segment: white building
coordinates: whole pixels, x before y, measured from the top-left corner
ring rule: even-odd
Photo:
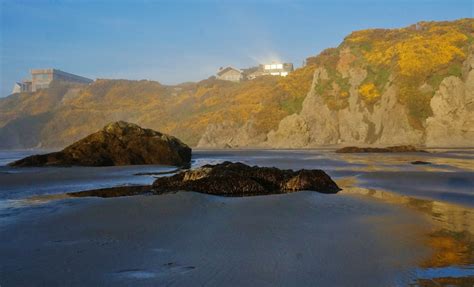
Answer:
[[[31,91],[31,87],[32,83],[31,81],[26,80],[21,82],[16,82],[14,85],[12,92],[12,94],[17,93],[27,92]]]
[[[283,76],[284,77],[294,70],[293,65],[292,63],[270,63],[272,64],[268,64],[260,65],[262,72],[263,76],[264,75]]]
[[[273,63],[269,64],[262,64],[258,66],[244,69],[237,69],[229,66],[225,68],[220,68],[216,75],[216,78],[222,80],[237,82],[244,80],[252,80],[258,77],[266,75],[279,76],[285,77],[294,70],[292,63]]]

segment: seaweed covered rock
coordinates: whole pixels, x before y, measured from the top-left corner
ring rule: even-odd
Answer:
[[[60,151],[47,154],[30,156],[20,160],[11,163],[8,165],[17,167],[36,166],[69,166],[73,165],[84,166],[105,166],[128,165],[159,164],[182,166],[188,166],[191,159],[191,149],[177,138],[149,129],[142,128],[135,124],[119,121],[107,125],[102,129],[76,142]]]
[[[192,170],[184,171],[173,176],[158,178],[153,184],[153,189],[155,193],[159,193],[175,191],[193,191],[215,195],[236,196],[261,195],[270,194],[287,193],[302,190],[312,190],[324,193],[337,193],[340,189],[334,181],[322,170],[301,170],[297,171],[289,170],[281,170],[277,168],[250,166],[240,163],[224,162],[224,163],[213,165],[205,165],[199,168]]]

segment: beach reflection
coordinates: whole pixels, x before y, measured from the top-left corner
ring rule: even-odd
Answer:
[[[396,153],[392,154],[382,153],[354,154],[335,154],[335,158],[348,163],[355,165],[351,170],[368,171],[394,171],[403,170],[449,172],[453,172],[461,170],[470,171],[474,171],[474,159],[471,152],[466,151],[464,155],[440,152],[432,153]],[[427,162],[430,164],[415,165],[410,163],[415,161],[422,161]]]
[[[425,237],[421,239],[423,245],[430,247],[432,251],[429,257],[419,263],[419,268],[413,271],[415,280],[410,286],[474,286],[474,209],[449,203],[432,200],[419,199],[386,191],[380,190],[361,188],[353,186],[355,179],[348,178],[337,183],[345,188],[339,193],[343,194],[367,196],[387,203],[400,205],[410,209],[419,212],[430,221],[432,225]]]

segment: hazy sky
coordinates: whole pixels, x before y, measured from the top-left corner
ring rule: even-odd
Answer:
[[[280,60],[294,63],[298,67],[306,57],[317,54],[324,48],[337,46],[348,33],[357,29],[403,27],[422,20],[449,20],[473,16],[473,0],[419,1],[412,0],[400,1],[288,1],[143,1],[84,1],[0,0],[0,65],[0,96],[9,95],[14,82],[28,76],[29,69],[52,67],[92,78],[152,79],[167,84],[204,79],[214,74],[220,66],[231,65],[241,68],[254,65],[263,61]]]

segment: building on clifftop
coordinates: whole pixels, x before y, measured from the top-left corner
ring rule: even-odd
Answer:
[[[259,66],[261,71],[262,71],[262,75],[266,75],[281,76],[285,77],[286,76],[294,70],[293,64],[291,63],[272,63],[270,64],[264,64]]]
[[[243,74],[241,70],[229,66],[225,68],[221,67],[217,73],[216,78],[220,80],[224,80],[228,81],[239,82],[243,79]]]
[[[31,72],[31,80],[23,80],[25,81],[15,83],[13,89],[13,93],[24,92],[34,92],[38,90],[48,88],[53,81],[58,82],[72,83],[83,84],[88,84],[94,81],[93,80],[80,76],[69,73],[56,69],[32,69]]]
[[[220,68],[216,76],[217,79],[231,81],[235,82],[239,82],[243,80],[252,80],[258,77],[267,75],[276,76],[280,76],[285,77],[294,70],[293,63],[272,63],[270,64],[260,64],[259,66],[242,69],[237,69],[232,67]]]

